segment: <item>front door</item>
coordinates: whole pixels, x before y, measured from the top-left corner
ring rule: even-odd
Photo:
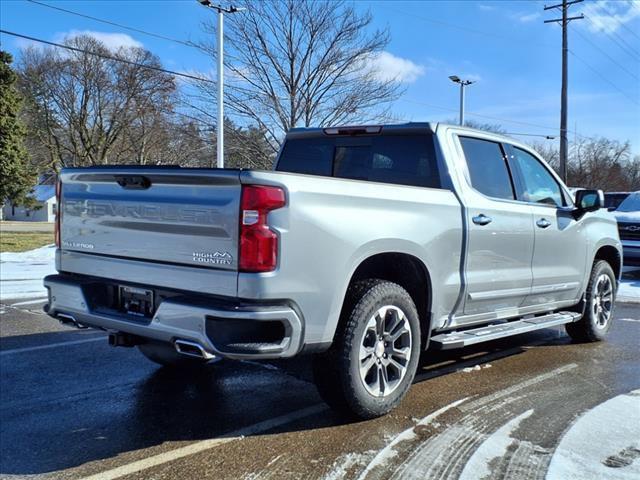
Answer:
[[[530,153],[516,147],[508,147],[513,167],[519,179],[518,186],[518,197],[529,204],[533,217],[533,229],[535,233],[535,246],[532,259],[532,268],[533,280],[531,294],[524,300],[523,307],[547,305],[551,308],[556,303],[578,300],[583,281],[586,275],[587,261],[587,243],[583,233],[584,229],[582,222],[575,220],[571,213],[570,202],[560,185],[546,167]]]

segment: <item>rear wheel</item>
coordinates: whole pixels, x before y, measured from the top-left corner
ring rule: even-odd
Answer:
[[[603,340],[611,327],[616,289],[616,277],[610,265],[605,260],[599,260],[594,263],[589,280],[585,299],[586,304],[583,316],[579,321],[566,325],[566,331],[574,340],[582,342],[594,342]]]
[[[415,305],[409,294],[399,285],[386,281],[374,279],[358,282],[350,287],[336,339],[330,350],[315,357],[313,367],[316,384],[322,397],[332,408],[363,418],[371,418],[384,415],[399,404],[413,381],[419,360],[420,348],[420,330],[419,319]]]
[[[149,341],[138,346],[139,351],[148,359],[160,365],[171,368],[188,369],[201,368],[210,363],[209,361],[183,355],[178,353],[172,345],[168,343]]]

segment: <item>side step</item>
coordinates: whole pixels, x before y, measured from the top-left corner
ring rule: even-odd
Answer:
[[[467,330],[442,333],[431,337],[430,342],[437,348],[443,350],[459,348],[479,343],[542,329],[573,322],[579,320],[581,314],[574,312],[557,312],[557,313],[494,324]]]

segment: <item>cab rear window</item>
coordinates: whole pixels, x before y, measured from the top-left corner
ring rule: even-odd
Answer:
[[[278,171],[395,184],[436,188],[440,188],[440,178],[437,165],[432,135],[384,135],[353,137],[332,137],[326,136],[288,139],[283,148],[276,169]]]

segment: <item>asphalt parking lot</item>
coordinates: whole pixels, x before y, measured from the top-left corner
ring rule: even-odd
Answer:
[[[400,408],[384,418],[363,422],[349,422],[328,410],[315,393],[306,359],[275,363],[223,362],[200,374],[184,375],[156,367],[134,349],[108,347],[104,333],[66,329],[40,312],[42,304],[22,300],[2,305],[0,356],[0,478],[24,478],[161,479],[174,478],[255,479],[262,478],[363,478],[372,479],[395,478],[550,478],[640,478],[640,402],[640,304],[618,304],[609,341],[598,344],[573,344],[562,329],[551,329],[449,353],[427,352],[415,383]]]

